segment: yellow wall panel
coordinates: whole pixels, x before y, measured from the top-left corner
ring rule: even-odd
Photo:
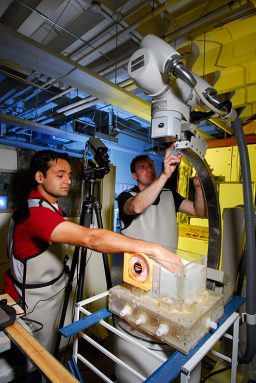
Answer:
[[[214,88],[217,90],[218,94],[225,93],[240,87],[243,87],[245,83],[247,75],[246,70],[244,67],[240,66],[237,65],[229,68],[225,68],[221,71],[221,75],[214,85]]]
[[[231,166],[231,173],[230,182],[240,182],[241,180],[241,173],[240,158],[238,148],[239,147],[236,146],[232,147],[232,154],[231,161],[232,159]]]
[[[248,145],[249,158],[250,162],[251,176],[253,182],[256,182],[256,144],[254,145]]]
[[[228,68],[235,65],[239,65],[246,61],[255,59],[256,37],[256,31],[255,27],[256,21],[256,16],[251,16],[253,17],[233,21],[223,27],[217,28],[199,37],[193,41],[192,46],[193,53],[196,58],[195,62],[192,68],[193,71],[200,75],[209,73]]]
[[[207,228],[190,225],[180,225],[179,228],[179,235],[178,248],[183,250],[202,255],[207,255],[208,245],[208,230]]]
[[[212,170],[214,176],[219,177],[223,180],[227,182],[231,181],[231,177],[232,155],[232,147],[223,147],[219,148],[213,148],[207,149],[205,158],[207,162]]]
[[[220,183],[219,188],[219,198],[221,214],[222,215],[224,207],[225,208],[229,208],[234,207],[239,205],[243,205],[244,201],[243,194],[243,187],[242,183],[236,183],[230,182],[232,183]],[[253,195],[255,195],[255,186],[253,183],[252,188]]]
[[[244,120],[248,120],[248,118],[250,118],[256,114],[256,102],[254,103],[245,105],[245,106],[240,115],[240,119]],[[236,108],[236,104],[233,104],[235,106]],[[232,102],[233,103],[233,99]]]
[[[224,180],[226,182],[218,182],[217,187],[220,204],[220,214],[222,220],[223,213],[223,209],[237,206],[244,204],[243,193],[243,186],[241,182],[241,174],[239,150],[237,146],[232,146],[228,147],[212,148],[207,149],[206,160],[209,165],[213,170],[213,175]],[[189,225],[179,224],[179,237],[178,248],[199,254],[207,255],[208,245],[207,228],[209,219],[189,218]],[[252,188],[253,197],[255,202],[256,164],[256,144],[248,144],[248,150],[251,168]]]

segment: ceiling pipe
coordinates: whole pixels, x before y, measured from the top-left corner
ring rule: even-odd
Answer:
[[[130,17],[134,14],[135,10],[131,12],[130,12],[124,16],[117,10],[112,13],[104,4],[99,4],[100,8],[100,12],[104,17],[109,19],[112,23],[112,25],[110,25],[108,29],[113,29],[111,28],[118,26],[124,29],[126,29],[128,24],[124,25],[124,20],[129,17]],[[139,43],[142,37],[139,33],[135,31],[136,32],[131,31],[130,33],[130,37],[137,43]],[[147,3],[146,2],[141,4],[141,5],[137,7],[136,12],[137,12],[144,7]],[[118,16],[120,16],[123,18],[118,18]],[[140,36],[138,38],[137,34],[138,35]],[[114,19],[114,24],[113,22]]]
[[[42,13],[42,12],[33,8],[26,4],[21,1],[17,1],[19,4],[28,9],[32,12],[35,13],[47,21],[55,27],[57,26],[60,29],[73,37],[78,40],[89,45],[90,45],[90,43],[75,34],[59,24],[55,21],[53,21]],[[92,48],[94,48],[93,46]]]
[[[90,52],[83,56],[79,58],[78,63],[80,63],[83,59],[84,58],[88,59],[93,54],[104,46],[113,41],[115,41],[120,37],[130,32],[142,24],[156,16],[165,10],[172,5],[173,1],[174,0],[167,0],[166,3],[153,10],[150,14],[144,16],[137,21],[130,25],[122,31],[119,32],[112,37],[100,44],[96,47]]]
[[[87,97],[87,98],[71,104],[69,104],[63,107],[56,109],[56,113],[61,113],[65,111],[76,107],[82,104],[86,104],[86,103],[95,99],[94,97]],[[45,101],[45,103],[49,103],[56,100],[57,99],[70,93],[73,91],[78,90],[74,87],[71,87],[59,93],[49,99]],[[133,81],[129,79],[117,84],[121,86],[127,90],[135,89],[136,88]],[[114,64],[104,70],[99,72],[98,74],[101,75],[105,74],[110,73],[115,70],[115,64]],[[129,59],[125,59],[118,65],[123,65],[123,63],[127,63]],[[126,85],[130,85],[130,88],[126,87]],[[36,86],[34,85],[36,84],[32,83],[30,84]],[[37,107],[40,108],[40,106]],[[44,87],[39,87],[42,88]]]
[[[59,113],[64,112],[64,116],[69,116],[76,113],[89,108],[90,107],[97,104],[98,103],[103,103],[105,102],[98,99],[99,98],[92,97],[88,97],[85,99],[77,102],[58,109],[55,111]],[[121,86],[124,89],[129,90],[133,88],[131,87],[135,88],[135,86],[132,80],[128,79],[117,85]]]
[[[56,110],[57,113],[61,113],[74,108],[91,101],[95,100],[95,97],[91,96],[87,97],[86,98],[79,101],[75,102],[71,104],[69,104],[63,107],[61,107],[57,109]]]
[[[103,34],[105,34],[109,31],[114,27],[116,26],[116,23],[113,23],[99,33],[95,35],[88,41],[91,43],[91,47],[93,46],[92,43],[92,42]],[[119,23],[123,22],[125,19],[131,16],[136,12],[144,7],[149,2],[145,1],[144,3],[137,7],[136,8],[136,9],[123,16]],[[80,46],[80,47],[76,49],[71,53],[69,55],[70,58],[75,60],[78,55],[85,49],[85,46]],[[105,15],[109,18],[113,17],[113,14],[112,16],[107,13],[109,12],[105,10],[106,6],[102,4],[101,5],[101,9]],[[124,28],[126,28],[126,26],[120,25]],[[138,42],[138,39],[136,39],[136,42]],[[114,19],[110,20],[113,21],[113,20]],[[99,53],[101,53],[100,50]]]
[[[83,105],[79,106],[76,108],[69,110],[68,110],[65,112],[64,113],[65,116],[69,116],[76,113],[81,111],[85,109],[87,109],[92,106],[96,105],[99,101],[96,97],[95,99]],[[106,103],[102,102],[102,103],[107,105]]]
[[[46,99],[46,103],[48,103],[54,101],[59,98],[66,95],[67,94],[71,93],[71,92],[76,90],[76,88],[72,87],[69,88],[59,93],[47,100]]]
[[[8,71],[1,69],[0,68],[0,73],[2,73],[8,77],[12,78],[23,83],[28,84],[26,85],[31,85],[36,88],[40,89],[44,89],[45,88],[41,85],[38,85],[31,81],[23,78],[21,77],[8,72]],[[52,92],[46,89],[48,92],[52,94]],[[38,78],[39,77],[35,78],[38,79]]]
[[[14,99],[20,96],[20,94],[22,94],[26,92],[28,92],[27,97],[26,95],[25,99],[23,97],[22,101],[26,101],[28,99],[29,99],[35,95],[36,96],[41,92],[47,89],[47,86],[50,85],[56,81],[55,79],[50,79],[44,83],[39,87],[38,88],[37,86],[35,91],[32,87],[34,83],[30,83],[32,84],[28,88],[18,92],[10,97],[8,98]],[[12,110],[13,107],[17,105],[20,101],[21,100],[16,100],[18,101],[15,101],[6,108],[5,107],[5,111]],[[35,80],[35,81],[40,80],[40,77],[42,76],[38,76]],[[27,111],[24,112],[19,115],[21,116],[25,113],[27,113]]]
[[[89,106],[87,104],[92,101],[97,100],[95,101],[100,102],[100,100],[99,99],[92,96],[90,96],[83,99],[81,100],[71,104],[69,104],[63,107],[56,109],[56,112],[59,113],[65,112],[70,110],[70,111],[74,109],[73,114],[81,110],[85,109]],[[118,84],[118,85],[127,90],[129,86],[130,88],[132,85],[134,89],[135,87],[134,83],[130,78],[119,83]],[[66,115],[70,115],[71,113],[68,114],[64,113]],[[76,108],[80,106],[82,107],[80,108]]]

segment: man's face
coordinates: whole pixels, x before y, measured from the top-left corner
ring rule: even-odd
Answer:
[[[153,182],[156,177],[156,173],[155,170],[154,165],[151,159],[144,159],[146,160],[141,160],[136,163],[135,168],[135,173],[132,173],[133,178],[137,181],[138,185],[139,186],[143,188],[148,186]]]
[[[71,182],[71,168],[69,164],[66,160],[62,159],[58,159],[51,162],[51,167],[47,170],[46,177],[40,172],[36,172],[36,179],[38,183],[38,191],[40,192],[48,199],[52,202],[55,202],[58,197],[62,197],[67,196],[70,188]]]

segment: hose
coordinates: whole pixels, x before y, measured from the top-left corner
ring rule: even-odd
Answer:
[[[232,125],[237,140],[241,166],[244,200],[245,229],[246,235],[246,307],[247,315],[254,316],[254,321],[256,317],[256,284],[255,280],[256,262],[255,241],[254,212],[252,192],[252,188],[249,158],[247,145],[245,139],[241,123],[238,117],[236,117]],[[249,363],[254,357],[256,349],[256,325],[252,324],[246,323],[247,337],[246,348],[244,354],[240,350],[238,358],[240,363]]]

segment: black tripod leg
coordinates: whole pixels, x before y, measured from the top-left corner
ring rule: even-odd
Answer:
[[[102,253],[104,267],[106,279],[107,289],[109,290],[111,287],[112,289],[112,282],[110,270],[109,265],[108,257],[106,253]],[[103,228],[103,223],[101,213],[101,205],[97,200],[94,205],[96,214],[97,222],[99,228]]]
[[[77,297],[77,302],[81,301],[83,299],[84,281],[85,275],[85,271],[87,255],[87,250],[86,248],[82,248],[81,251],[80,263],[79,268],[78,284]]]
[[[82,248],[81,251],[79,270],[78,281],[77,300],[78,302],[82,300],[83,298],[84,281],[85,275],[85,271],[87,256],[87,248]],[[93,202],[92,197],[88,197],[88,198],[84,203],[82,210],[80,224],[89,229],[92,223],[93,207]]]

